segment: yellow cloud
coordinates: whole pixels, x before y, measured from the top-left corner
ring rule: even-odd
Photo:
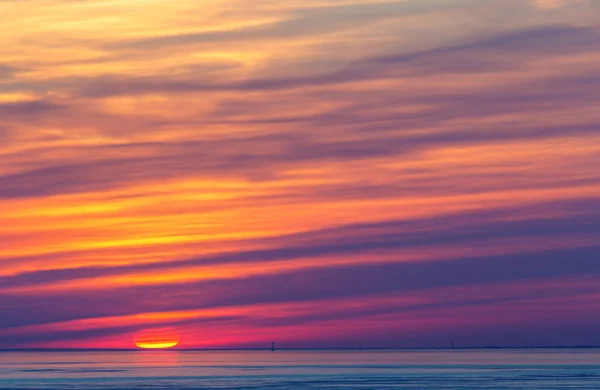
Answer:
[[[570,3],[577,1],[578,0],[572,1],[574,0],[530,0],[531,3],[536,7],[542,9],[553,9],[560,8]]]

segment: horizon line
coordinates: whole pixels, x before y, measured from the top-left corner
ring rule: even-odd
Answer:
[[[503,349],[519,349],[523,350],[540,349],[600,349],[600,345],[575,345],[571,346],[565,345],[560,346],[482,346],[428,347],[286,347],[278,348],[274,351],[310,351],[327,350],[331,351],[356,350],[402,350],[406,351],[415,350],[440,350],[444,351],[461,350]],[[129,351],[142,351],[146,352],[153,351],[157,352],[166,351],[182,351],[180,352],[191,351],[272,351],[272,347],[249,347],[247,348],[176,348],[154,349],[150,350],[141,348],[0,348],[0,352],[83,352],[106,351],[122,352]]]

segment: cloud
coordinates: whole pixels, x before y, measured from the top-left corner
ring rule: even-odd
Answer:
[[[524,127],[509,129],[503,127],[486,129],[469,129],[428,133],[399,133],[373,138],[367,136],[344,140],[315,139],[307,135],[280,135],[272,137],[231,138],[220,141],[197,141],[157,144],[152,154],[136,155],[136,144],[124,146],[124,150],[131,150],[131,156],[114,158],[97,158],[91,161],[70,162],[0,176],[0,198],[19,198],[96,191],[124,186],[133,183],[151,182],[172,177],[174,171],[178,177],[237,177],[252,180],[268,180],[287,168],[315,163],[350,159],[355,161],[407,156],[447,145],[484,145],[500,142],[594,135],[598,133],[598,123],[588,125]],[[502,111],[500,98],[496,103],[492,97],[479,99],[475,97],[466,97],[464,102],[454,102],[464,107],[463,115],[489,115],[495,111]],[[54,108],[34,105],[11,106],[12,112],[21,115],[29,111],[36,115]],[[370,128],[368,117],[362,123],[354,117],[354,122],[360,124],[358,132],[383,132],[387,128],[381,125]],[[428,121],[450,119],[456,115],[450,113],[459,108],[451,106],[446,110],[439,112],[440,118],[432,114]],[[96,152],[107,151],[114,147],[100,147]],[[466,102],[471,102],[478,105],[469,109]],[[343,124],[351,119],[342,117]]]
[[[197,334],[204,328],[220,334],[216,341],[245,346],[258,341],[261,327],[295,336],[297,343],[359,342],[390,343],[393,331],[407,335],[404,341],[431,345],[450,337],[472,335],[481,344],[499,334],[502,340],[523,340],[539,335],[530,325],[557,321],[568,330],[591,329],[598,295],[599,179],[598,54],[600,43],[592,2],[567,8],[567,2],[537,3],[541,7],[564,6],[540,13],[523,0],[264,2],[243,5],[227,0],[203,6],[201,21],[194,0],[157,4],[147,11],[120,0],[91,7],[80,2],[50,2],[43,7],[26,2],[18,6],[38,21],[35,26],[10,18],[1,32],[9,38],[1,53],[12,62],[0,65],[0,193],[2,205],[0,291],[0,345],[51,345],[53,341],[102,344],[135,330],[125,317],[152,312]],[[168,318],[177,309],[220,319],[210,324],[199,318]],[[537,340],[575,340],[549,329]],[[68,28],[71,20],[89,21],[79,35]],[[317,325],[346,332],[316,332]]]
[[[530,1],[535,7],[543,9],[554,9],[562,7],[566,5],[566,4],[578,2],[579,0],[572,1],[574,0],[530,0]]]
[[[30,345],[33,343],[78,341],[93,338],[100,338],[118,335],[125,335],[129,337],[144,328],[152,326],[152,322],[142,322],[132,325],[123,325],[99,327],[88,329],[74,329],[66,330],[54,329],[50,331],[31,333],[16,333],[0,335],[0,348],[4,349],[15,348],[22,348],[23,345]],[[212,323],[226,323],[240,319],[234,316],[221,316],[216,317],[188,320],[179,320],[171,321],[169,325],[176,326],[184,326],[190,324],[197,326],[201,326]],[[124,345],[123,348],[133,348],[133,341],[130,345]]]
[[[80,93],[84,96],[96,97],[163,92],[175,93],[211,91],[265,91],[318,86],[329,86],[344,83],[377,79],[390,79],[433,74],[487,72],[498,72],[518,68],[525,58],[536,58],[574,53],[593,52],[599,48],[599,35],[593,30],[588,28],[554,25],[501,34],[471,42],[392,56],[390,55],[357,61],[344,68],[329,73],[296,77],[281,78],[273,77],[235,81],[216,81],[195,72],[181,78],[172,78],[167,75],[130,78],[124,78],[105,76],[101,79],[78,82],[85,86]]]
[[[4,103],[0,103],[0,114],[4,118],[17,118],[21,119],[25,118],[43,116],[49,113],[53,113],[62,108],[60,105],[43,100],[35,100],[33,101],[28,101]]]
[[[6,80],[11,78],[16,73],[17,69],[14,68],[6,65],[0,64],[0,83],[4,82]]]
[[[350,259],[355,255],[374,253],[373,263],[377,263],[375,252],[384,250],[393,251],[402,258],[402,253],[411,253],[411,249],[426,248],[438,248],[444,245],[474,246],[481,242],[489,244],[489,240],[508,239],[521,242],[528,239],[538,242],[566,235],[600,236],[600,215],[585,210],[594,210],[598,204],[598,199],[542,203],[534,207],[456,214],[440,217],[403,221],[388,221],[369,224],[357,224],[268,239],[271,248],[258,250],[234,252],[173,261],[113,266],[101,266],[36,271],[0,278],[3,288],[30,287],[40,284],[48,286],[59,282],[119,275],[131,275],[153,271],[158,273],[180,269],[184,271],[197,266],[206,267],[229,264],[242,265],[283,261],[297,261],[300,267],[303,260],[322,258],[325,262],[320,266],[314,265],[310,268],[327,268],[326,259],[332,256],[346,256]],[[433,251],[430,256],[441,264],[447,261],[468,262],[476,260],[452,259]],[[560,209],[564,215],[551,218],[536,218],[532,215],[545,213],[553,209]],[[531,252],[547,252],[551,246],[546,245],[536,249]],[[521,215],[522,219],[512,220],[516,215]],[[546,255],[550,258],[554,255],[550,252]],[[584,252],[594,249],[580,249]],[[541,253],[532,256],[542,257]],[[376,267],[388,267],[381,264]],[[574,248],[579,244],[573,242]]]
[[[4,294],[0,295],[0,313],[8,320],[2,325],[5,330],[13,327],[26,326],[79,319],[126,315],[135,313],[235,307],[251,305],[303,302],[312,302],[316,305],[320,302],[332,299],[353,299],[356,303],[367,297],[384,299],[392,294],[422,294],[433,289],[464,287],[527,282],[532,283],[560,278],[564,280],[573,277],[597,277],[599,272],[596,260],[600,247],[530,254],[505,255],[482,258],[453,259],[449,261],[376,264],[364,264],[306,270],[238,279],[183,284],[112,288],[100,291],[83,291],[76,294],[59,292],[42,296],[17,296]],[[461,302],[450,296],[445,307],[452,309],[452,301],[456,301],[456,308],[461,308]],[[472,300],[471,304],[482,309],[488,306]],[[142,301],[141,296],[151,296],[156,298]],[[428,306],[416,305],[413,309],[422,310]],[[564,258],[572,259],[565,263]]]
[[[354,29],[360,26],[389,19],[421,14],[467,3],[471,0],[456,0],[454,5],[450,5],[442,1],[435,0],[426,2],[407,1],[391,2],[359,3],[353,4],[304,7],[291,10],[291,15],[283,16],[283,20],[253,27],[248,27],[230,30],[221,30],[136,39],[109,44],[105,49],[114,50],[142,50],[155,49],[183,45],[189,45],[207,43],[211,44],[249,42],[272,40],[283,40],[293,38],[328,34],[342,31],[346,29]]]
[[[260,305],[234,308],[239,314],[234,316],[204,311],[173,313],[171,318],[164,316],[162,325],[180,328],[185,333],[192,329],[211,335],[210,339],[226,339],[229,332],[243,325],[249,338],[242,345],[251,346],[271,341],[264,339],[276,335],[289,346],[318,346],[325,340],[353,345],[388,346],[413,346],[432,345],[432,336],[423,327],[423,320],[436,319],[427,325],[436,327],[433,344],[440,338],[445,342],[449,339],[461,340],[461,345],[482,345],[502,341],[507,344],[544,342],[548,339],[521,338],[524,330],[536,324],[538,328],[550,318],[564,329],[573,329],[574,325],[564,318],[539,310],[548,306],[563,311],[575,301],[593,306],[596,279],[567,279],[569,283],[544,282],[481,284],[465,287],[435,288],[420,291],[416,293],[404,292],[360,299],[324,299],[317,306],[314,301],[279,305]],[[135,320],[131,317],[114,317],[97,320],[59,323],[28,328],[29,332],[5,330],[1,342],[5,346],[47,341],[64,346],[66,341],[81,343],[84,339],[119,335],[126,340],[131,339],[131,333],[152,325],[142,316]],[[512,317],[512,321],[500,324],[488,316],[492,310]],[[585,324],[594,323],[593,316],[586,316]],[[571,340],[566,334],[553,340]],[[368,335],[360,334],[360,328],[370,330]],[[488,335],[480,340],[480,331]],[[320,327],[318,332],[310,331],[316,326]],[[507,340],[499,340],[511,333]],[[339,327],[342,323],[354,325]],[[532,314],[533,306],[538,309]]]

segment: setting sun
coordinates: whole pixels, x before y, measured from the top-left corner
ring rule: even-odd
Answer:
[[[166,329],[150,329],[148,330],[144,330],[138,333],[134,337],[134,343],[138,348],[147,349],[163,349],[172,348],[178,345],[180,341],[180,338],[178,334],[172,330]]]

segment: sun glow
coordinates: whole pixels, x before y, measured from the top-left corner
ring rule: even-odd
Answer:
[[[137,342],[135,343],[137,347],[144,349],[161,349],[172,348],[178,345],[180,343],[177,341],[171,341],[167,342],[145,342],[147,343]]]
[[[174,331],[166,329],[148,329],[150,330],[145,330],[138,333],[134,336],[134,343],[138,348],[145,349],[165,349],[172,348],[178,345],[180,341],[179,335]]]

